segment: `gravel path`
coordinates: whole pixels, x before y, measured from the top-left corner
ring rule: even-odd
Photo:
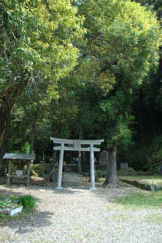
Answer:
[[[32,186],[28,189],[24,187],[12,187],[8,188],[4,186],[0,186],[0,192],[14,192],[31,194],[40,199],[39,208],[38,212],[34,215],[17,222],[13,221],[6,226],[0,225],[0,243],[46,243],[50,242],[59,243],[162,243],[162,209],[123,210],[112,203],[112,198],[134,191],[134,187],[123,187],[119,189],[107,189],[99,188],[95,191],[90,191],[87,189],[71,188],[67,188],[61,192],[49,188]]]

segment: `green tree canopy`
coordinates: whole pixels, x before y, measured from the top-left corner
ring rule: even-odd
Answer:
[[[0,3],[0,24],[1,28],[0,39],[0,70],[1,74],[0,81],[0,144],[2,144],[8,121],[10,112],[17,98],[23,91],[26,86],[42,80],[48,83],[50,91],[52,92],[53,86],[53,82],[58,80],[68,74],[74,67],[77,63],[77,59],[79,52],[75,45],[76,40],[80,39],[83,33],[81,26],[83,19],[77,15],[77,8],[72,5],[70,0],[54,1],[33,0],[17,1],[5,0]]]
[[[88,0],[82,2],[81,9],[81,13],[85,15],[85,26],[87,29],[87,39],[86,48],[83,48],[83,58],[81,61],[81,73],[86,67],[90,67],[87,72],[83,72],[82,78],[88,81],[85,83],[91,83],[100,89],[102,95],[101,102],[101,109],[106,112],[108,121],[112,120],[117,121],[119,118],[119,123],[126,121],[128,124],[130,107],[133,90],[137,89],[142,83],[145,77],[158,65],[159,57],[160,35],[160,26],[154,14],[146,8],[137,3],[131,1],[115,0],[112,1],[108,0]],[[122,127],[119,124],[114,127]],[[116,132],[114,136],[116,137]]]

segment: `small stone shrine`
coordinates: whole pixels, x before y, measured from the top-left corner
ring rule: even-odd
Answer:
[[[99,161],[99,165],[102,167],[106,167],[107,166],[108,156],[108,151],[103,150],[100,154]]]
[[[9,161],[8,164],[7,183],[9,186],[12,181],[16,181],[20,183],[24,183],[28,186],[30,183],[30,169],[31,165],[35,158],[35,156],[31,154],[22,154],[10,153],[6,153],[3,157],[4,160],[8,160]]]

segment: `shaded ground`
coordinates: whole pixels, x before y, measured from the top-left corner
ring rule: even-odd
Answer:
[[[45,243],[49,242],[64,243],[125,243],[162,243],[162,208],[157,208],[129,210],[124,209],[120,204],[114,203],[113,199],[122,195],[126,195],[130,192],[135,192],[138,190],[133,187],[124,187],[116,189],[99,188],[95,191],[90,191],[86,188],[71,188],[69,187],[62,191],[55,190],[51,187],[45,187],[31,186],[30,188],[11,186],[13,187],[0,186],[0,192],[9,193],[7,192],[31,194],[40,199],[38,211],[33,215],[19,221],[12,221],[6,225],[0,225],[0,242],[11,243],[23,242],[24,243]]]
[[[149,190],[153,191],[162,190],[162,176],[121,176],[120,178],[122,181],[138,187],[142,189]]]

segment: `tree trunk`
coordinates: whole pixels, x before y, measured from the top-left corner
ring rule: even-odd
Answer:
[[[117,150],[116,146],[114,146],[108,149],[108,155],[107,168],[106,179],[104,183],[104,185],[107,185],[108,184],[113,187],[117,186],[118,182],[117,169],[117,163],[116,158]]]
[[[8,128],[9,123],[10,121],[10,117],[11,111],[16,101],[16,98],[20,96],[24,90],[25,86],[27,85],[27,81],[23,81],[25,82],[15,84],[6,88],[0,96],[0,157],[2,158],[3,155],[5,151],[5,149],[1,150],[2,147],[3,149],[3,146]]]
[[[8,128],[10,113],[10,109],[7,102],[5,100],[1,100],[0,105],[0,146],[1,150],[0,153],[4,153],[3,152],[4,149],[2,149],[5,138],[6,133]]]
[[[36,126],[36,120],[37,120],[35,117],[32,123],[32,128],[31,139],[30,140],[31,144],[30,153],[35,153],[35,140],[37,131]],[[43,156],[44,158],[44,155]]]

